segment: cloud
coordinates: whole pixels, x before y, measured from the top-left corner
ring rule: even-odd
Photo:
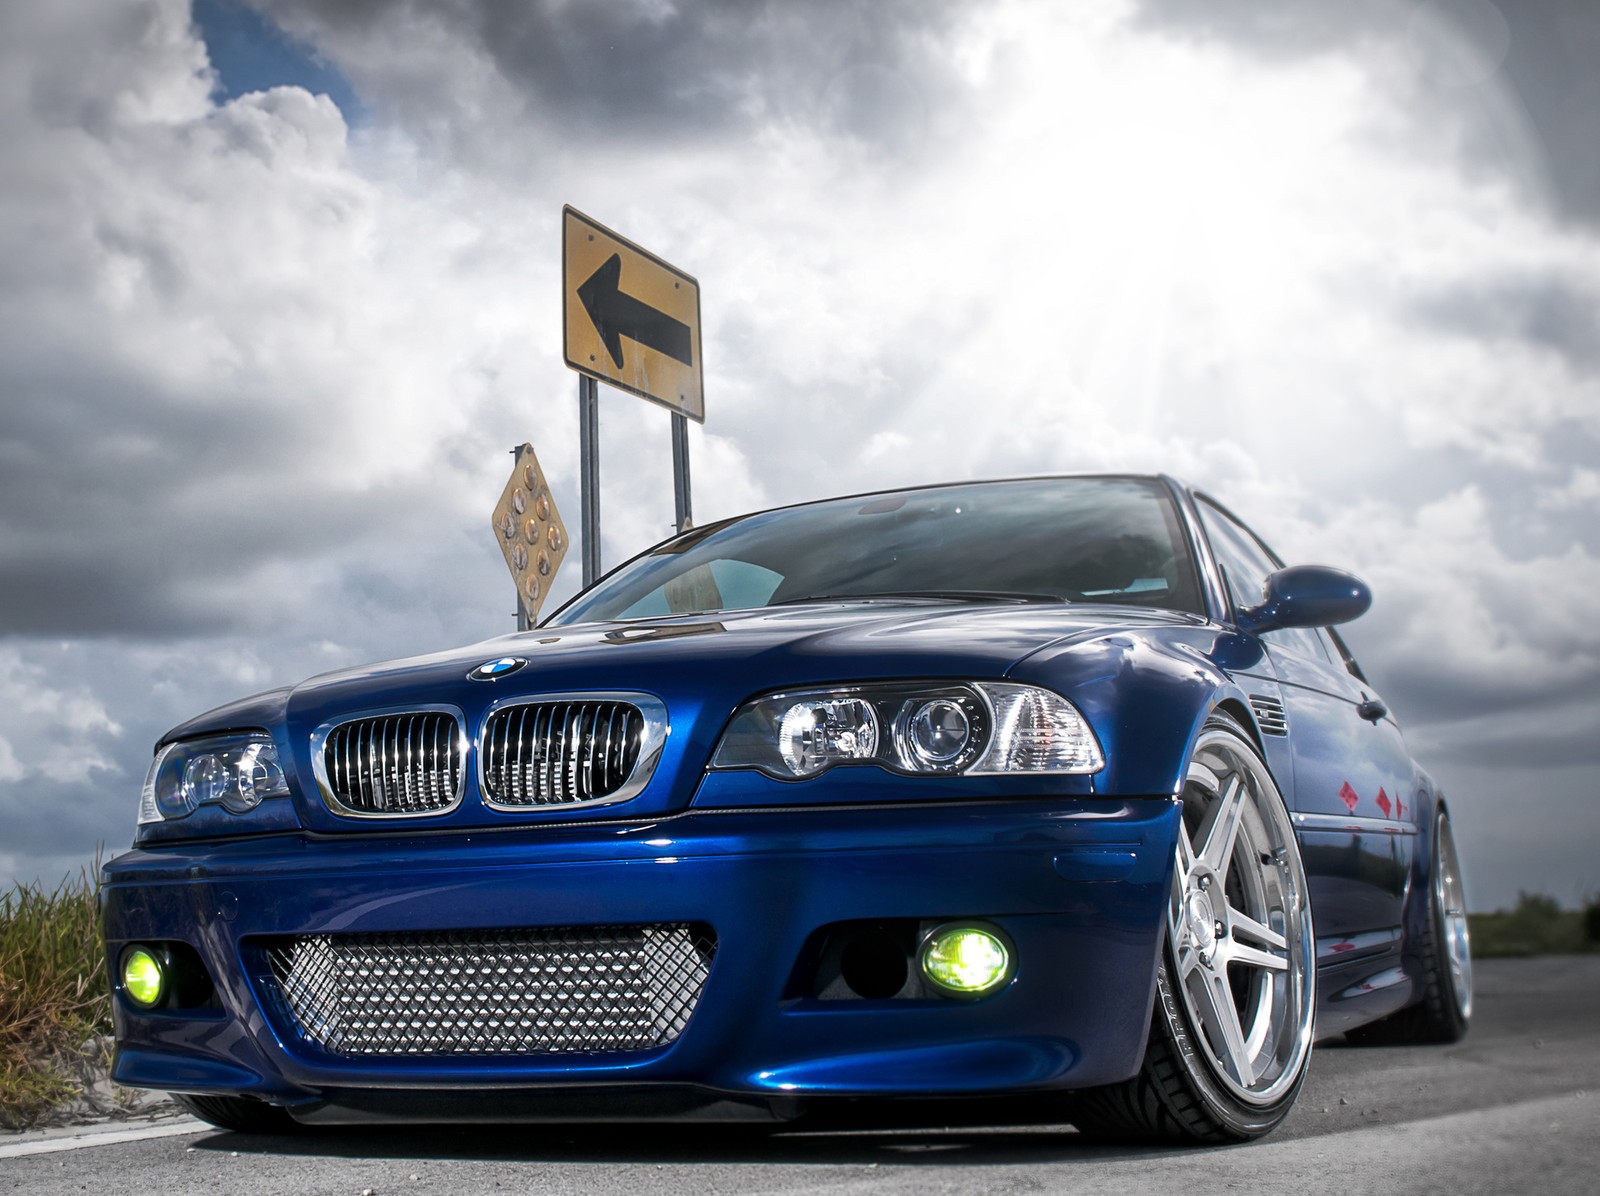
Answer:
[[[0,784],[21,780],[25,777],[26,773],[16,755],[15,750],[7,739],[0,738]]]
[[[20,863],[34,856],[56,860],[83,856],[108,839],[119,845],[131,838],[133,807],[129,801],[107,802],[106,791],[119,786],[136,794],[138,783],[127,774],[124,722],[112,714],[92,679],[70,665],[70,650],[35,655],[15,646],[0,644],[0,710],[4,711],[4,733],[0,735],[0,826],[5,827],[0,867],[9,859]],[[16,869],[24,878],[36,875],[30,869]]]
[[[213,107],[205,60],[180,3],[138,5],[142,25],[128,65],[101,74],[36,60],[27,38],[8,38],[8,68],[49,83],[7,92],[11,184],[0,202],[0,259],[6,263],[0,326],[0,389],[8,398],[7,428],[0,435],[0,505],[17,517],[0,524],[0,629],[11,634],[183,634],[282,625],[305,559],[373,548],[375,501],[436,539],[438,513],[462,503],[477,474],[434,456],[458,439],[484,383],[441,347],[451,325],[473,321],[439,307],[430,279],[474,237],[377,190],[351,166],[344,122],[330,101],[291,87],[250,94]],[[83,37],[118,43],[131,14],[118,21],[81,20]],[[429,223],[430,239],[410,239],[418,220]]]
[[[1600,292],[1588,271],[1554,265],[1543,270],[1437,286],[1431,293],[1419,296],[1413,309],[1418,320],[1495,352],[1505,348],[1542,350],[1563,359],[1572,369],[1590,376],[1600,372]]]
[[[847,0],[823,0],[800,7],[773,0],[638,0],[600,5],[551,0],[512,5],[471,1],[329,4],[308,0],[265,0],[261,6],[286,28],[328,53],[387,118],[489,169],[497,157],[536,147],[563,153],[678,152],[731,138],[759,137],[776,125],[819,125],[891,151],[917,139],[929,108],[947,96],[953,81],[940,43],[964,6],[948,3],[866,5]]]
[[[1439,142],[1466,166],[1500,175],[1511,165],[1510,180],[1529,198],[1561,218],[1594,227],[1600,224],[1600,161],[1592,151],[1593,112],[1600,110],[1600,81],[1591,67],[1600,51],[1600,9],[1582,0],[1359,0],[1342,4],[1291,7],[1230,0],[1138,0],[1138,21],[1147,30],[1233,50],[1275,67],[1297,67],[1309,59],[1353,54],[1385,68],[1380,76],[1413,117],[1424,114],[1439,136]]]

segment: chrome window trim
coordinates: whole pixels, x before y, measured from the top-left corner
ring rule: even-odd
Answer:
[[[588,809],[625,802],[639,795],[649,783],[658,764],[670,729],[667,707],[663,701],[653,695],[639,691],[595,690],[512,695],[495,701],[482,712],[471,746],[476,759],[475,772],[480,800],[484,806],[497,812],[521,815],[576,809]],[[518,706],[583,701],[628,703],[638,709],[645,723],[639,756],[628,779],[615,793],[587,800],[545,805],[508,804],[492,800],[485,783],[484,736],[493,717],[503,709]]]
[[[1178,479],[1163,473],[1159,478],[1167,487],[1179,516],[1180,523],[1187,534],[1191,559],[1197,574],[1201,600],[1205,616],[1215,623],[1230,623],[1234,620],[1231,600],[1221,576],[1217,560],[1203,526],[1197,502],[1203,495]]]
[[[442,817],[458,809],[466,796],[467,758],[473,744],[468,735],[466,716],[460,708],[447,703],[393,706],[362,710],[327,721],[316,728],[311,735],[311,762],[318,790],[325,806],[337,817],[381,821],[399,821]],[[419,714],[449,714],[456,724],[460,747],[454,798],[448,805],[436,810],[413,812],[377,812],[353,810],[339,801],[327,776],[324,749],[328,737],[340,727],[370,719]]]

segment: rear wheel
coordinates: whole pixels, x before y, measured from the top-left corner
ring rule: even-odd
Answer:
[[[1125,1139],[1220,1143],[1259,1137],[1277,1126],[1293,1107],[1311,1054],[1315,980],[1314,941],[1305,875],[1288,810],[1262,759],[1235,720],[1218,715],[1206,723],[1194,751],[1183,790],[1183,809],[1149,1041],[1140,1073],[1129,1081],[1078,1095],[1075,1123],[1088,1134]]]
[[[193,1094],[174,1094],[174,1099],[198,1118],[218,1128],[242,1133],[281,1134],[298,1132],[303,1128],[282,1108],[252,1098]]]
[[[1378,1022],[1347,1032],[1347,1039],[1358,1044],[1449,1043],[1462,1039],[1471,1020],[1473,986],[1470,940],[1461,868],[1448,817],[1442,809],[1436,816],[1429,904],[1418,952],[1424,992],[1422,1001]]]

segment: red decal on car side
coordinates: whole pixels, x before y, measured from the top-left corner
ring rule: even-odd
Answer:
[[[1343,785],[1338,795],[1346,806],[1349,812],[1354,813],[1360,797],[1347,780]]]
[[[1389,797],[1384,789],[1380,788],[1376,801],[1377,805],[1385,817],[1391,816],[1391,802]]]

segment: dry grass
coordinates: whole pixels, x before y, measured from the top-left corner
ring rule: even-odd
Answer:
[[[1591,901],[1584,911],[1564,910],[1555,899],[1545,895],[1521,892],[1514,910],[1471,915],[1469,919],[1473,954],[1480,957],[1510,957],[1580,953],[1600,951],[1600,901]]]
[[[51,891],[21,883],[0,896],[0,1125],[15,1129],[30,1125],[79,1092],[79,1085],[71,1076],[70,1061],[80,1056],[86,1042],[111,1031],[110,1001],[97,908],[98,860],[92,873],[87,869]]]

